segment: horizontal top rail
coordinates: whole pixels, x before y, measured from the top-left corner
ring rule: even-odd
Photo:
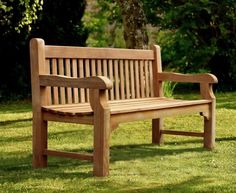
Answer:
[[[126,59],[147,60],[154,60],[154,54],[152,50],[147,50],[129,49],[99,48],[84,47],[54,46],[47,46],[49,45],[45,46],[45,57],[48,58],[70,58],[91,59]]]

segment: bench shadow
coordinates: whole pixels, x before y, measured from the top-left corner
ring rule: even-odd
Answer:
[[[61,158],[49,158],[48,168],[38,169],[32,169],[32,157],[31,153],[26,153],[26,155],[20,154],[19,155],[15,152],[16,153],[6,154],[0,160],[0,183],[8,182],[12,182],[16,183],[30,179],[53,179],[57,178],[68,179],[75,178],[80,179],[89,178],[93,177],[92,172],[92,163],[88,161],[83,161],[75,159]],[[157,145],[143,143],[143,144],[116,145],[110,147],[111,152],[111,156],[110,160],[112,164],[117,161],[126,161],[138,159],[145,159],[145,158],[158,156],[162,157],[170,155],[178,155],[184,153],[191,152],[195,152],[202,153],[208,151],[199,144],[199,147],[188,148],[178,147],[173,148],[172,146],[167,148],[167,147],[162,148]],[[152,192],[155,190],[163,190],[167,188],[162,186],[161,187],[158,186],[154,187],[143,189],[143,191],[148,192]],[[233,137],[227,137],[217,138],[216,141],[232,141],[236,140],[236,137],[232,136]],[[78,152],[82,151],[87,152],[91,152],[92,150],[87,148],[83,149],[79,148],[72,151]],[[199,140],[189,140],[182,143],[199,143]],[[184,186],[185,182],[183,184],[179,184],[173,185],[173,187]],[[175,142],[168,142],[167,145],[175,144]],[[86,172],[84,172],[83,168],[86,168]],[[17,176],[21,175],[21,178],[17,178]],[[186,182],[187,185],[192,182]],[[137,190],[142,192],[141,188]],[[193,185],[195,180],[193,179]]]
[[[11,125],[17,123],[25,122],[32,121],[32,118],[26,118],[24,119],[10,120],[4,121],[0,121],[0,126],[6,126]]]
[[[121,161],[127,161],[137,159],[144,159],[150,157],[160,156],[161,157],[171,155],[176,155],[188,152],[202,152],[209,151],[202,147],[184,148],[177,148],[179,149],[173,148],[161,148],[160,146],[151,144],[140,144],[136,145],[123,145],[113,146],[109,149],[111,149],[110,155],[111,153],[111,162]]]

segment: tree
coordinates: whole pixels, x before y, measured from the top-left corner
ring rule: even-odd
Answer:
[[[73,0],[69,1],[65,0],[60,0],[56,1],[50,0],[2,0],[0,3],[0,53],[1,57],[0,84],[0,100],[12,98],[26,97],[30,95],[30,72],[28,43],[31,37],[40,37],[45,39],[47,44],[85,45],[87,36],[87,32],[81,21],[84,11],[86,3],[85,0]]]
[[[87,4],[86,8],[85,13],[82,19],[89,33],[89,36],[86,43],[88,46],[97,47],[125,47],[125,44],[123,36],[123,32],[122,19],[121,17],[119,8],[116,1],[114,0],[87,0]]]
[[[218,84],[220,89],[236,89],[236,17],[236,1],[228,0],[219,1],[217,0],[206,0],[192,1],[184,0],[179,1],[169,0],[143,0],[146,14],[149,22],[161,28],[158,39],[158,43],[162,45],[163,60],[166,65],[184,72],[198,72],[204,70],[214,73],[218,78],[220,83]]]
[[[42,8],[42,0],[30,0],[26,1],[22,0],[2,0],[0,3],[0,54],[1,58],[0,83],[0,100],[7,97],[9,100],[9,97],[16,97],[16,95],[24,95],[28,93],[29,87],[29,66],[27,60],[29,60],[27,53],[28,53],[27,44],[27,38],[29,34],[32,27],[34,21],[38,18],[37,15],[38,11]]]
[[[143,10],[142,3],[140,0],[117,0],[117,2],[120,8],[123,22],[124,32],[124,38],[126,43],[126,47],[129,48],[137,48],[146,49],[148,46],[148,38],[146,24],[146,18]]]

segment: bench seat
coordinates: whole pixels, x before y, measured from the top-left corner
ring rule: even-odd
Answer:
[[[209,100],[179,100],[166,98],[162,97],[158,98],[159,97],[154,97],[152,98],[133,99],[123,100],[109,101],[108,103],[110,107],[110,111],[111,115],[116,114],[118,114],[136,112],[154,110],[162,109],[166,109],[178,107],[185,107],[189,106],[206,104],[212,102]],[[71,116],[84,116],[93,115],[93,111],[90,105],[90,103],[80,103],[76,104],[56,105],[42,106],[42,110],[53,114],[57,114]]]
[[[65,46],[45,45],[44,40],[35,38],[30,41],[31,76],[32,94],[33,124],[32,135],[32,147],[33,155],[32,162],[34,168],[47,167],[48,161],[48,156],[53,156],[73,158],[92,161],[93,163],[93,174],[96,176],[107,176],[109,172],[110,147],[109,142],[112,132],[117,128],[120,123],[142,120],[151,120],[152,126],[151,131],[152,144],[163,144],[163,135],[178,135],[198,137],[203,138],[203,146],[208,149],[213,149],[215,145],[215,110],[216,102],[213,90],[213,84],[217,82],[217,78],[213,75],[208,73],[198,74],[183,74],[172,72],[163,72],[162,67],[160,47],[154,44],[151,50],[126,49],[110,48],[97,48]],[[48,149],[48,121],[93,125],[93,153],[89,155],[77,152],[64,152]],[[203,117],[203,131],[201,132],[186,131],[165,128],[164,121],[164,117],[196,113]],[[185,83],[199,83],[200,99],[194,100],[183,100],[168,98],[164,95],[164,85],[165,81]]]

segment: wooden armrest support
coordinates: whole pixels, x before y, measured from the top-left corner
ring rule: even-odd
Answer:
[[[183,82],[194,83],[217,83],[218,81],[216,77],[212,74],[208,73],[202,74],[183,74],[179,73],[165,72],[160,72],[162,73],[158,73],[158,80],[163,81]]]
[[[65,76],[57,75],[39,75],[40,83],[41,86],[46,86],[63,87],[80,88],[99,89],[103,89],[103,90],[112,88],[112,81],[110,80],[106,77],[102,76],[98,76],[81,78],[73,78]]]

